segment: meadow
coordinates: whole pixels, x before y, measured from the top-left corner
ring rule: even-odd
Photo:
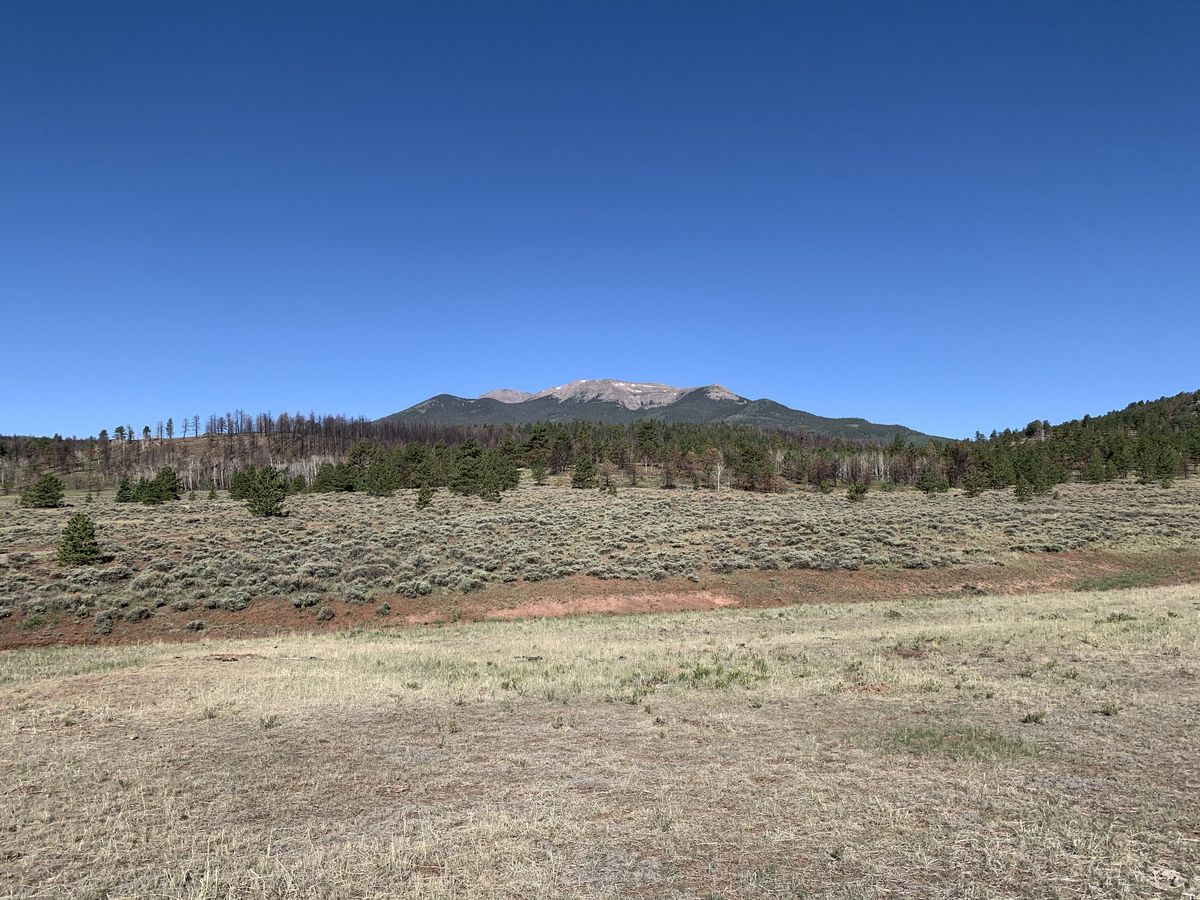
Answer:
[[[1200,754],[1200,588],[1178,586],[614,617],[576,617],[283,636],[251,641],[28,649],[0,653],[1,895],[26,897],[290,898],[437,897],[1187,897],[1200,890]]]

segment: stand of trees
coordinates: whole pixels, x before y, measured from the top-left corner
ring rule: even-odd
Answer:
[[[630,424],[574,423],[466,427],[378,422],[334,416],[229,414],[209,417],[207,432],[198,436],[199,417],[191,418],[189,439],[154,439],[146,428],[138,440],[132,426],[120,426],[95,438],[0,437],[0,491],[10,492],[34,483],[45,472],[55,473],[72,488],[96,490],[126,476],[132,483],[152,485],[166,467],[176,476],[174,491],[207,488],[229,489],[240,471],[267,466],[283,471],[292,490],[361,491],[379,495],[426,485],[494,499],[517,483],[517,469],[529,466],[537,483],[589,459],[597,471],[620,473],[631,486],[649,472],[666,488],[679,483],[772,492],[794,483],[828,489],[880,481],[932,490],[960,487],[973,494],[1010,487],[1034,496],[1072,478],[1096,482],[1133,476],[1144,482],[1168,483],[1200,465],[1200,395],[1198,391],[1131,405],[1123,410],[1055,425],[1037,420],[1025,427],[959,441],[932,441],[920,447],[899,438],[887,445],[841,441],[807,434],[720,424],[687,424],[645,420]]]

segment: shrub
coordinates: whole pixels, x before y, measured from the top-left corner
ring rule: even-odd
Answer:
[[[847,499],[853,502],[860,502],[865,499],[868,492],[868,485],[864,483],[854,483],[849,486],[847,493]]]
[[[112,632],[116,616],[118,611],[110,609],[101,611],[96,614],[94,628],[97,634],[106,635]]]
[[[60,563],[66,566],[86,565],[98,562],[101,557],[100,549],[95,537],[95,528],[93,520],[84,513],[77,513],[69,519],[63,531],[58,550],[58,558]]]
[[[21,506],[31,508],[54,508],[62,505],[64,490],[62,481],[54,475],[47,474],[38,479],[35,483],[29,486],[22,492],[20,500]]]

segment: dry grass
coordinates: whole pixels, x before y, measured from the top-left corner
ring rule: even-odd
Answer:
[[[1181,897],[1200,891],[1200,669],[1200,588],[1188,586],[1081,593],[819,606],[619,618],[568,618],[185,645],[27,650],[0,654],[0,892],[22,897],[885,897]]]
[[[620,580],[698,579],[751,570],[942,569],[1006,565],[1023,554],[1084,549],[1137,551],[1200,546],[1200,479],[1188,479],[1169,489],[1131,483],[1064,486],[1059,495],[1018,504],[1009,491],[969,498],[957,493],[928,496],[912,491],[872,492],[865,503],[851,504],[842,494],[792,493],[766,496],[740,492],[624,490],[615,499],[599,492],[525,483],[498,505],[440,492],[430,510],[415,510],[411,491],[380,499],[358,494],[298,496],[287,501],[291,516],[281,520],[254,519],[239,502],[200,499],[152,507],[112,503],[111,495],[85,508],[95,516],[100,540],[113,559],[105,565],[65,571],[55,563],[55,550],[64,522],[75,509],[24,510],[11,497],[0,502],[0,610],[45,617],[63,613],[88,618],[112,609],[114,617],[171,606],[236,610],[263,596],[290,597],[317,608],[323,600],[376,603],[382,598],[459,594],[483,588],[585,575]]]

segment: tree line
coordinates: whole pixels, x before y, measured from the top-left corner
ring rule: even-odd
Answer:
[[[618,482],[634,487],[648,478],[665,489],[681,486],[776,491],[795,483],[826,489],[883,482],[935,491],[959,486],[969,493],[1008,488],[1030,497],[1073,478],[1097,482],[1135,476],[1141,481],[1165,483],[1188,474],[1200,461],[1200,391],[1133,404],[1120,411],[1053,425],[1037,419],[1024,427],[956,441],[931,441],[919,447],[898,437],[887,445],[846,441],[804,433],[725,424],[689,424],[646,420],[625,424],[576,422],[523,425],[447,426],[369,421],[338,416],[229,414],[209,417],[204,434],[195,436],[197,417],[190,418],[188,439],[159,438],[145,427],[139,439],[127,425],[91,438],[0,437],[0,489],[8,493],[50,471],[64,476],[78,488],[107,486],[123,478],[149,483],[170,467],[181,490],[230,489],[240,472],[267,467],[279,470],[291,490],[358,490],[381,495],[403,488],[441,487],[494,499],[516,483],[516,470],[528,468],[537,482],[586,464],[607,487]]]

